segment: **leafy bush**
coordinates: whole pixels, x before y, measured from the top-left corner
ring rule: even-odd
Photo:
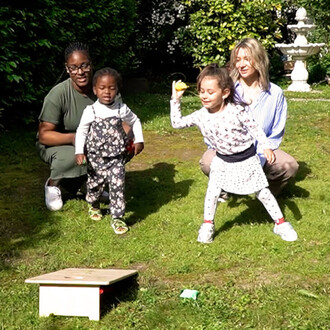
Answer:
[[[191,59],[190,54],[184,55],[174,32],[181,27],[187,25],[187,10],[181,1],[173,0],[138,0],[137,18],[135,30],[132,42],[132,47],[136,56],[131,67],[134,71],[134,74],[138,74],[151,77],[153,81],[162,82],[162,74],[168,75],[170,72],[181,71],[188,73],[192,71]]]
[[[274,47],[275,42],[292,42],[295,35],[287,29],[287,24],[295,24],[295,11],[301,6],[305,7],[310,18],[318,26],[308,38],[309,42],[324,42],[327,46],[322,50],[320,58],[314,58],[309,61],[310,80],[321,79],[312,72],[329,74],[329,12],[326,1],[310,0],[185,0],[113,0],[83,0],[78,2],[71,0],[40,0],[28,1],[20,5],[13,5],[14,0],[2,0],[0,10],[0,88],[1,92],[0,109],[6,118],[10,117],[14,121],[21,117],[24,123],[33,122],[40,109],[42,98],[63,74],[63,50],[71,41],[80,40],[90,45],[92,57],[97,69],[103,66],[113,66],[125,75],[135,73],[149,77],[160,85],[174,72],[183,72],[190,80],[194,80],[199,68],[213,62],[223,65],[228,61],[230,52],[236,42],[245,37],[254,37],[260,40],[268,51],[271,59],[271,76],[280,77],[282,64],[279,60],[279,53]]]
[[[322,51],[321,55],[317,54],[308,59],[308,65],[307,67],[309,75],[308,82],[311,83],[315,83],[319,82],[324,81],[326,77],[330,77],[330,54]]]
[[[1,38],[0,55],[0,73],[2,77],[0,84],[0,89],[3,94],[0,100],[0,108],[7,110],[20,107],[24,104],[24,108],[20,109],[19,116],[28,117],[33,115],[24,114],[22,109],[26,109],[26,104],[40,104],[42,99],[61,74],[64,62],[63,51],[70,42],[77,40],[87,43],[90,47],[93,59],[98,66],[111,65],[122,71],[126,70],[132,53],[128,51],[128,39],[133,30],[136,11],[136,5],[134,0],[99,1],[85,0],[80,2],[63,0],[37,0],[29,4],[25,4],[20,7],[8,4],[0,8],[0,34]]]
[[[281,10],[281,0],[265,1],[261,0],[251,1],[219,0],[209,0],[211,1],[197,0],[193,1],[187,0],[184,2],[187,7],[190,14],[190,21],[187,27],[179,29],[177,34],[182,43],[183,50],[187,53],[192,55],[195,67],[203,67],[208,64],[214,62],[224,65],[228,60],[230,52],[237,41],[245,37],[253,37],[262,41],[267,50],[272,47],[281,36],[279,27],[284,24],[281,17],[276,14],[276,11]]]

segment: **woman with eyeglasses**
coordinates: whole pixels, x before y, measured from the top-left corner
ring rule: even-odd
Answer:
[[[75,194],[87,178],[87,171],[86,166],[78,166],[75,161],[75,134],[81,118],[84,109],[96,101],[96,97],[93,93],[92,86],[92,63],[89,51],[88,46],[79,42],[73,42],[65,50],[65,68],[70,77],[53,87],[45,98],[39,119],[39,123],[37,147],[42,160],[50,166],[51,173],[45,184],[45,200],[47,208],[52,211],[56,211],[61,209],[63,205],[60,186],[71,193]]]

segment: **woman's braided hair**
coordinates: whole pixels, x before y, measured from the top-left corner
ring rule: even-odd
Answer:
[[[66,63],[68,59],[73,52],[78,51],[83,53],[91,60],[89,52],[89,48],[86,44],[79,42],[76,41],[69,44],[67,48],[66,48],[64,52],[65,61]]]

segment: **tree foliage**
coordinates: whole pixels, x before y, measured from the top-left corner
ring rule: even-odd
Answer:
[[[223,66],[226,62],[231,50],[237,41],[245,37],[254,37],[262,41],[266,48],[272,47],[281,37],[280,28],[284,23],[283,19],[275,13],[281,10],[281,0],[248,0],[244,1],[236,0],[186,0],[185,3],[190,14],[190,21],[188,26],[181,28],[178,32],[178,36],[182,43],[182,46],[185,52],[191,54],[193,58],[194,66],[198,67],[202,67],[212,62],[216,62]]]
[[[174,71],[189,71],[194,74],[200,68],[212,62],[216,62],[223,66],[227,61],[231,50],[236,42],[245,37],[254,37],[260,40],[268,51],[279,58],[280,53],[273,45],[278,42],[292,42],[295,36],[287,28],[287,24],[295,24],[295,12],[301,6],[305,7],[311,20],[317,27],[307,39],[312,42],[325,42],[327,46],[321,51],[321,56],[312,58],[314,65],[320,65],[330,75],[329,60],[329,13],[327,0],[157,0],[82,0],[78,2],[71,0],[33,0],[24,2],[19,0],[2,0],[0,10],[0,114],[2,109],[20,108],[20,115],[24,117],[28,110],[27,104],[40,104],[44,96],[61,75],[64,63],[63,51],[70,42],[78,40],[86,43],[90,46],[92,57],[97,68],[108,65],[113,66],[124,74],[134,72],[160,78],[162,73],[168,74]],[[276,61],[272,60],[272,66],[276,66]]]
[[[189,18],[188,24],[179,28],[176,34],[179,40],[183,51],[192,56],[193,66],[200,68],[214,62],[223,65],[228,61],[230,53],[236,42],[246,37],[253,37],[260,40],[273,57],[272,65],[275,67],[280,54],[274,47],[275,43],[287,42],[293,42],[295,35],[287,28],[287,24],[295,24],[295,14],[298,8],[302,6],[307,10],[309,18],[317,25],[315,30],[309,37],[311,42],[324,42],[329,46],[329,18],[328,1],[324,0],[213,0],[206,1],[202,0],[184,0],[185,9]],[[326,64],[329,60],[328,48],[326,46],[320,59]]]
[[[45,95],[60,75],[64,67],[64,60],[63,51],[70,42],[78,40],[87,43],[90,47],[92,56],[95,63],[100,66],[113,66],[122,72],[126,69],[132,55],[127,44],[134,27],[136,12],[136,2],[132,0],[118,0],[114,1],[100,0],[96,1],[90,0],[77,1],[67,0],[36,0],[19,6],[10,4],[0,7],[0,36],[1,40],[0,49],[0,89],[2,94],[0,100],[0,108],[10,108],[16,105],[39,102]]]
[[[187,17],[185,9],[181,1],[173,0],[138,0],[138,16],[135,29],[133,46],[136,62],[136,67],[141,74],[147,75],[151,75],[155,72],[160,73],[169,72],[182,69],[183,66],[187,67],[191,67],[190,58],[190,54],[187,54],[187,58],[184,57],[175,37],[175,30],[187,24]],[[189,58],[189,63],[184,63]]]

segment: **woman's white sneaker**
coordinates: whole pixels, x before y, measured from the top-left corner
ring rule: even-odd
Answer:
[[[276,234],[280,236],[283,240],[288,241],[296,241],[298,237],[297,233],[296,232],[290,223],[291,222],[284,222],[278,225],[276,223],[273,230],[273,232]]]
[[[45,188],[45,200],[46,206],[49,210],[53,211],[57,211],[61,209],[63,207],[63,203],[61,195],[61,191],[58,187],[54,186],[48,186],[48,185],[50,178],[46,181]]]
[[[214,228],[214,224],[208,223],[203,223],[200,228],[199,230],[199,234],[197,240],[198,242],[203,243],[211,243],[213,242]]]

